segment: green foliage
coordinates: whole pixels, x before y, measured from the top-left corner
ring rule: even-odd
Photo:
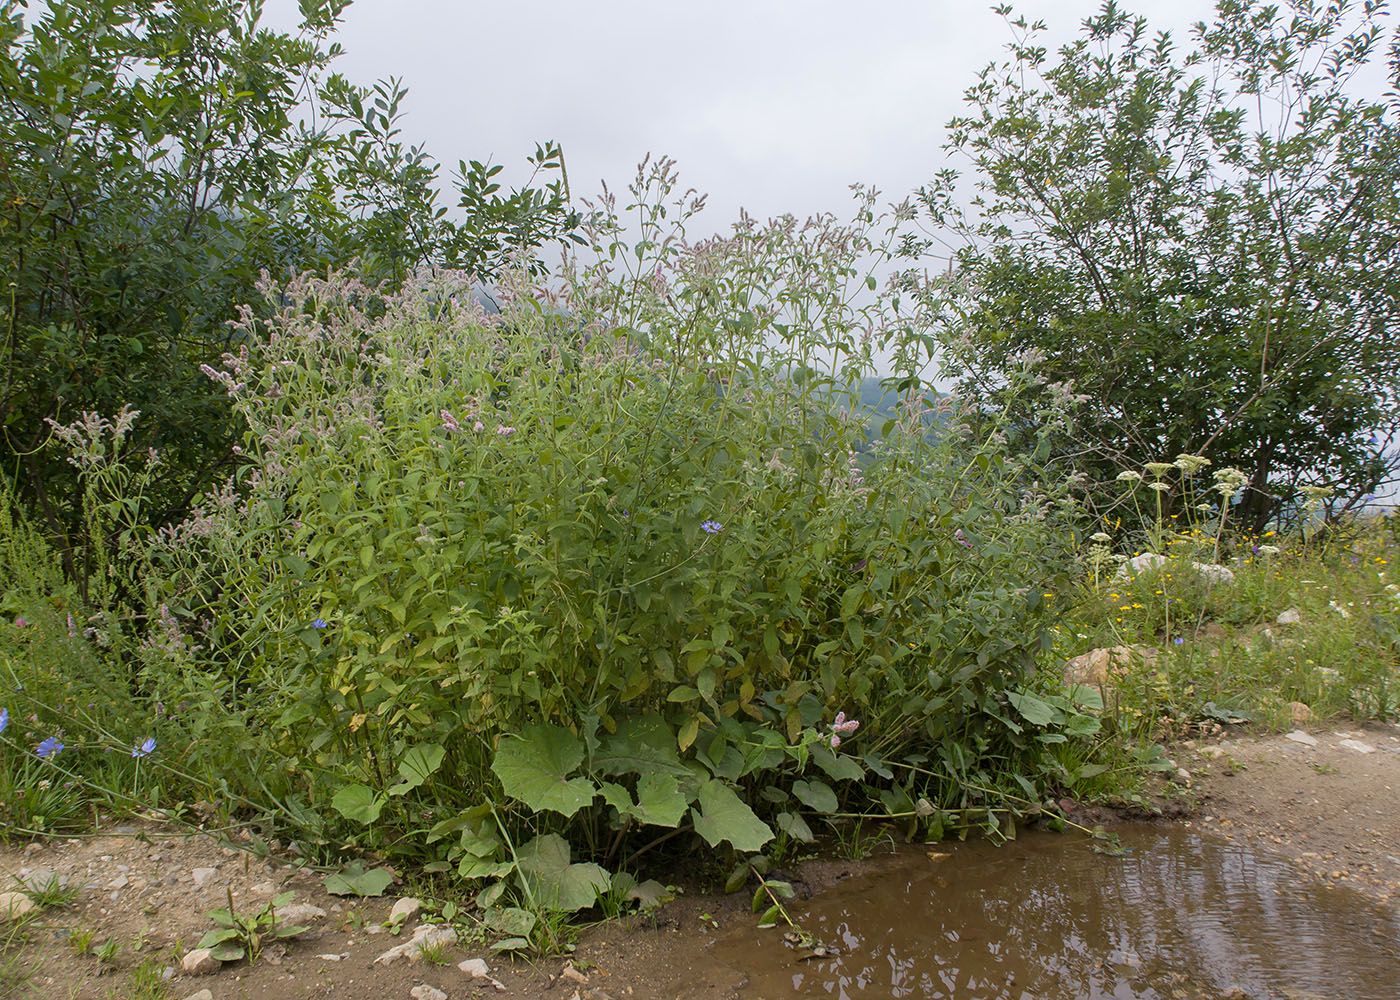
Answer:
[[[945,359],[961,390],[995,410],[1011,407],[1017,428],[1037,427],[1067,409],[1074,413],[1056,444],[1056,453],[1097,480],[1158,456],[1190,452],[1240,466],[1247,482],[1237,512],[1242,527],[1259,533],[1274,516],[1294,517],[1299,484],[1324,482],[1339,488],[1329,505],[1343,508],[1375,490],[1393,460],[1385,452],[1397,421],[1395,371],[1396,270],[1400,144],[1392,105],[1358,94],[1358,78],[1383,46],[1379,5],[1343,2],[1295,8],[1226,0],[1186,53],[1111,2],[1085,22],[1082,35],[1052,55],[1039,41],[1045,25],[1015,18],[1009,60],[987,68],[967,94],[969,113],[951,122],[950,148],[969,157],[976,172],[975,216],[957,208],[955,173],[945,172],[922,193],[931,218],[968,236],[954,272],[924,289],[931,323],[946,323]],[[1029,365],[1042,385],[1034,392],[1008,391],[1007,377]]]
[[[304,2],[300,32],[282,34],[259,25],[263,5],[241,0],[109,0],[26,9],[26,3],[7,0],[0,4],[0,146],[8,152],[0,180],[0,273],[3,277],[0,419],[19,492],[58,543],[69,577],[84,583],[94,555],[82,527],[82,495],[73,469],[46,442],[51,418],[63,424],[86,412],[111,414],[128,405],[145,416],[126,448],[133,456],[154,448],[161,461],[143,509],[144,522],[155,526],[182,517],[194,495],[227,472],[237,431],[223,387],[200,375],[199,367],[242,345],[228,324],[255,295],[259,275],[358,263],[367,281],[397,283],[418,267],[460,267],[482,276],[565,235],[573,223],[562,181],[503,193],[499,166],[463,165],[456,222],[439,203],[438,166],[421,148],[406,148],[398,135],[405,91],[396,81],[362,88],[329,71],[340,48],[330,40],[348,0]],[[532,180],[563,169],[562,153],[553,145],[535,151]]]
[[[237,961],[246,958],[251,962],[255,962],[263,945],[268,941],[294,937],[307,931],[308,927],[284,924],[277,918],[276,909],[291,903],[294,893],[281,893],[255,912],[240,914],[234,908],[231,889],[228,893],[228,907],[212,911],[207,915],[216,927],[202,936],[196,947],[210,950],[212,957],[222,962]]]

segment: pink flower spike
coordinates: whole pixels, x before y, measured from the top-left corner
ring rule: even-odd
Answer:
[[[840,746],[841,740],[838,734],[834,732],[830,734],[829,740],[831,748],[834,750]]]

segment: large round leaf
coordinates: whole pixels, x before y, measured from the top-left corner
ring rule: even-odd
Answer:
[[[582,762],[584,751],[582,743],[568,730],[552,725],[527,726],[522,735],[505,737],[499,743],[492,766],[506,794],[535,810],[551,810],[568,817],[593,801],[597,788],[586,777],[568,777]]]
[[[775,836],[773,831],[743,802],[728,784],[714,778],[700,787],[699,804],[693,811],[695,830],[713,847],[726,840],[739,851],[756,851]]]

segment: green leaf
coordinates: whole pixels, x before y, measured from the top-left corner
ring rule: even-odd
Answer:
[[[485,922],[489,928],[503,934],[521,937],[529,936],[538,919],[530,911],[514,907],[489,908],[485,913]]]
[[[798,780],[793,783],[792,789],[793,795],[809,808],[816,812],[824,814],[834,813],[838,807],[838,802],[836,794],[826,783],[819,780],[808,781]]]
[[[681,791],[679,781],[672,774],[646,774],[639,780],[637,788],[638,801],[633,813],[640,821],[648,824],[672,828],[678,826],[685,814],[690,799]]]
[[[233,941],[229,940],[209,948],[211,957],[221,962],[227,962],[238,961],[245,957],[246,950],[244,944],[240,941]]]
[[[495,953],[522,951],[528,951],[530,947],[530,943],[528,939],[523,937],[511,937],[496,941],[490,947],[491,951]]]
[[[649,715],[625,722],[615,734],[604,739],[592,762],[594,771],[606,775],[637,774],[643,775],[656,772],[668,772],[684,778],[688,773],[677,752],[675,734],[658,715]]]
[[[1061,715],[1054,707],[1033,695],[1008,691],[1007,696],[1010,703],[1027,722],[1035,726],[1047,726],[1057,721]]]
[[[773,831],[743,802],[729,785],[717,779],[711,779],[700,786],[698,806],[692,810],[695,829],[711,846],[717,846],[722,842],[728,842],[737,850],[749,852],[756,851],[775,836]]]
[[[207,931],[196,944],[196,948],[211,948],[223,942],[234,940],[240,937],[241,931],[233,928],[223,928]]]
[[[856,760],[846,755],[838,755],[827,746],[817,746],[812,751],[810,759],[834,781],[859,780],[864,777],[864,771]]]
[[[815,839],[810,827],[797,812],[780,812],[775,818],[780,831],[803,843],[812,843]]]
[[[365,870],[361,864],[355,863],[336,873],[326,876],[323,880],[324,890],[333,895],[380,896],[392,882],[394,877],[392,873],[386,869],[380,868]]]
[[[536,838],[523,846],[517,854],[517,871],[528,887],[536,904],[553,910],[574,911],[593,905],[600,892],[605,892],[611,887],[611,877],[600,866],[590,863],[570,863],[570,848],[563,838],[555,834],[548,834]]]
[[[373,823],[378,818],[387,799],[363,784],[351,784],[343,787],[333,797],[331,804],[345,818],[365,824]]]
[[[440,767],[445,755],[444,747],[434,743],[418,744],[409,750],[399,764],[398,769],[403,781],[387,789],[390,795],[403,795],[408,791],[421,785]]]
[[[522,736],[508,736],[500,740],[492,767],[507,794],[535,810],[552,810],[568,818],[592,802],[597,792],[596,786],[585,777],[568,777],[583,761],[584,745],[565,728],[546,724],[526,727]]]

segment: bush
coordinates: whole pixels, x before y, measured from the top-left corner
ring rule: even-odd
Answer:
[[[147,549],[151,609],[132,682],[146,702],[185,706],[179,724],[199,733],[181,766],[268,812],[324,859],[348,845],[499,881],[490,902],[507,941],[549,934],[541,914],[627,893],[601,865],[628,869],[653,844],[685,833],[744,855],[814,837],[808,819],[864,814],[927,836],[968,824],[1001,836],[1012,816],[1039,812],[1044,788],[1064,775],[1043,749],[1098,725],[1055,694],[1029,689],[1034,658],[1047,644],[1045,590],[1066,565],[1065,501],[1024,462],[967,435],[958,409],[905,373],[895,415],[871,441],[858,393],[893,314],[885,296],[856,297],[862,261],[880,253],[868,195],[856,225],[741,224],[730,237],[691,245],[657,227],[672,180],[665,163],[638,184],[642,242],[624,248],[608,203],[594,232],[596,263],[572,263],[559,297],[524,281],[508,287],[501,316],[483,315],[458,282],[431,278],[392,296],[340,275],[265,286],[272,319],[245,312],[244,350],[209,369],[248,428],[237,478]]]

